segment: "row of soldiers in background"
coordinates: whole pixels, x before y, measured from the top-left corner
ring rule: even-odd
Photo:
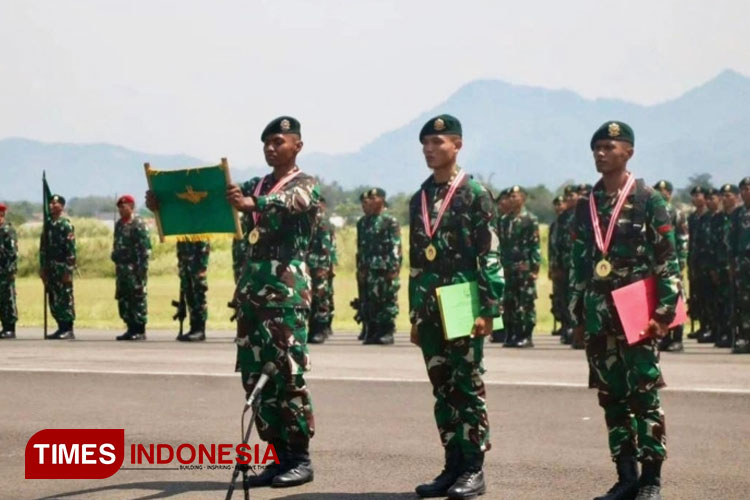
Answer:
[[[399,274],[402,262],[402,252],[400,226],[396,218],[387,213],[386,192],[379,188],[373,188],[359,195],[364,215],[357,222],[357,242],[356,261],[358,296],[351,304],[356,311],[355,320],[362,325],[359,339],[365,344],[394,344],[395,320],[399,312],[398,295],[400,284]]]
[[[690,334],[689,338],[696,338],[699,343],[714,343],[717,347],[732,348],[732,353],[750,353],[750,177],[744,177],[738,185],[726,184],[717,190],[695,186],[691,191],[692,199],[695,210],[688,218],[689,238],[688,264],[690,288],[690,302],[691,319],[699,319],[700,329]],[[743,202],[740,206],[738,194]]]

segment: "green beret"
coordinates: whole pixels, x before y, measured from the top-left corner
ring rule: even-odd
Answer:
[[[301,137],[301,126],[299,121],[292,117],[288,116],[281,116],[271,121],[264,129],[261,135],[261,141],[264,142],[269,135],[280,134],[295,134]]]
[[[718,195],[719,193],[717,189],[708,187],[710,188],[705,188],[704,193],[705,196],[711,196]]]
[[[386,197],[386,191],[381,188],[373,188],[368,191],[367,192],[367,197],[380,197],[385,199]]]
[[[564,201],[563,197],[561,196],[556,196],[553,200],[552,202],[554,206],[562,204]]]
[[[451,115],[447,114],[442,114],[427,121],[420,131],[419,138],[420,142],[422,142],[425,136],[434,135],[456,135],[462,138],[462,127],[459,120]]]
[[[509,189],[509,194],[516,193],[521,193],[525,195],[527,194],[526,190],[522,187],[518,185],[515,185],[510,188]]]
[[[360,202],[364,201],[366,199],[367,195],[367,191],[363,191],[360,195],[359,198]]]
[[[588,196],[591,192],[593,188],[594,187],[590,184],[583,183],[578,185],[577,190],[578,194],[584,196]]]
[[[564,191],[563,191],[565,196],[572,194],[577,193],[577,187],[574,185],[567,185],[564,187]]]
[[[673,191],[673,186],[671,182],[664,180],[659,180],[653,187],[654,189],[661,190],[666,190],[670,193],[674,192]]]
[[[739,194],[739,190],[737,186],[727,183],[728,184],[724,184],[720,189],[720,193],[728,193]]]
[[[691,196],[692,195],[701,194],[706,194],[706,188],[702,187],[703,186],[695,185],[697,186],[692,187],[690,191]]]
[[[739,183],[739,187],[741,188],[745,186],[750,186],[750,177],[744,177]]]
[[[593,151],[595,142],[602,139],[622,141],[634,145],[634,133],[631,127],[623,122],[617,121],[609,121],[600,126],[593,135],[590,142],[590,146]]]
[[[63,196],[56,194],[55,194],[50,197],[50,203],[53,202],[57,202],[64,206],[65,206],[66,202],[66,200]]]

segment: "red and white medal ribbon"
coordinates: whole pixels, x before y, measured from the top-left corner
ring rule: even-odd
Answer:
[[[590,214],[594,231],[596,245],[605,257],[609,249],[614,231],[619,215],[636,180],[630,173],[624,187],[620,193],[608,224],[606,235],[603,240],[599,217],[597,211],[594,193],[592,192],[589,198],[589,202]]]
[[[299,168],[293,172],[288,174],[277,182],[266,195],[273,194],[281,190],[282,187],[289,182],[294,178],[302,172]],[[257,185],[254,191],[254,195],[256,198],[260,195],[263,184],[265,179],[261,179]],[[257,225],[259,219],[261,214],[256,211],[252,213],[254,225]]]
[[[465,171],[461,170],[450,185],[448,192],[438,212],[434,225],[431,228],[429,212],[427,206],[427,196],[424,188],[421,193],[423,223],[426,234],[430,240],[435,233],[446,210],[449,207],[456,190],[466,174]]]

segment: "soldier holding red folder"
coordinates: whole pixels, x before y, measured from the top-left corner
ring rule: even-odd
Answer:
[[[577,337],[585,336],[587,357],[592,373],[591,382],[598,390],[599,405],[604,409],[611,455],[616,464],[618,479],[614,486],[597,500],[637,499],[642,500],[660,500],[661,466],[666,456],[665,420],[657,389],[664,385],[659,364],[657,341],[668,333],[681,289],[680,271],[675,248],[675,236],[664,198],[627,170],[627,163],[634,153],[634,136],[632,128],[623,122],[614,121],[603,124],[594,134],[590,143],[597,170],[602,175],[589,197],[578,201],[573,228],[573,261],[570,271],[570,309]],[[657,279],[658,304],[647,329],[649,336],[635,345],[628,345],[610,292],[621,287],[653,275]],[[637,461],[643,464],[639,478]]]

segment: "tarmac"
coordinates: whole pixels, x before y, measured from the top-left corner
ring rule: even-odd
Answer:
[[[235,355],[232,332],[209,332],[206,343],[175,343],[174,332],[150,331],[145,342],[114,342],[115,331],[79,330],[75,341],[44,341],[39,329],[20,329],[16,340],[0,342],[0,499],[193,499],[224,498],[232,471],[226,470],[176,470],[144,465],[135,470],[127,452],[123,468],[107,480],[25,480],[24,475],[24,448],[31,435],[44,428],[125,428],[126,451],[131,443],[203,444],[240,442],[240,418],[244,397],[238,374],[234,373]],[[359,500],[414,499],[414,486],[435,476],[442,467],[442,452],[432,414],[433,399],[420,352],[402,333],[393,346],[362,346],[354,333],[336,333],[326,344],[311,346],[313,370],[307,375],[315,409],[316,433],[311,446],[316,481],[293,489],[252,489],[249,498],[301,500]],[[493,449],[487,453],[485,468],[488,490],[485,499],[590,499],[606,491],[616,478],[608,453],[606,430],[595,392],[587,388],[588,372],[583,351],[572,350],[548,334],[536,334],[534,349],[507,349],[487,342],[485,356],[487,396]],[[730,355],[727,350],[687,340],[684,354],[663,353],[662,366],[668,387],[661,392],[667,425],[669,458],[663,468],[665,499],[746,499],[750,485],[750,356]],[[241,487],[233,496],[242,499]]]

